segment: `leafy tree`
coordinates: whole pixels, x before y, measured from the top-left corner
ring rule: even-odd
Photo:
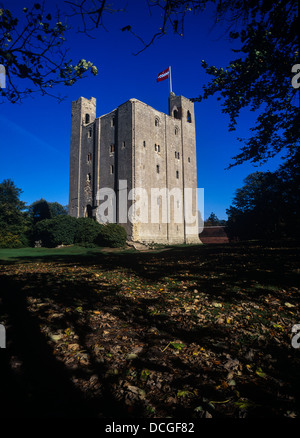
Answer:
[[[9,101],[13,103],[19,102],[26,96],[38,91],[43,95],[52,95],[52,88],[60,84],[68,86],[75,84],[89,70],[93,75],[97,75],[97,68],[89,61],[82,59],[75,64],[69,59],[65,41],[65,35],[69,29],[63,17],[64,13],[58,9],[55,15],[47,12],[43,3],[34,3],[31,8],[25,7],[17,14],[0,5],[0,64],[5,66],[7,79],[5,88],[1,90],[3,101]]]
[[[68,207],[66,206],[64,206],[57,202],[48,202],[49,207],[51,215],[51,217],[53,217],[61,215],[67,215],[68,213]]]
[[[243,108],[248,108],[252,111],[259,111],[255,126],[251,128],[252,136],[247,139],[239,139],[245,143],[239,154],[234,157],[229,167],[239,164],[249,160],[254,163],[259,162],[264,162],[279,153],[283,154],[285,158],[293,157],[299,147],[300,138],[299,121],[300,117],[299,102],[296,96],[299,91],[291,86],[291,73],[292,67],[299,62],[299,33],[298,0],[275,1],[263,0],[256,2],[242,2],[236,1],[217,2],[217,15],[220,19],[227,13],[235,26],[242,28],[238,31],[230,31],[229,36],[232,41],[239,41],[240,48],[232,51],[239,56],[224,67],[209,66],[203,59],[202,64],[204,69],[213,79],[204,87],[202,95],[192,100],[200,101],[216,94],[222,101],[223,112],[229,115],[230,119],[229,130],[235,130],[238,116]]]
[[[29,217],[32,221],[34,225],[35,224],[40,221],[45,219],[49,219],[52,217],[49,205],[49,203],[45,200],[41,198],[40,200],[36,201],[30,205],[28,209]]]
[[[54,218],[50,219],[45,219],[38,222],[34,227],[34,240],[41,240],[43,246],[48,247],[55,247],[62,244],[65,245],[73,245],[76,231],[76,223],[77,219],[67,215],[59,215]]]
[[[17,247],[21,246],[27,242],[26,235],[28,227],[25,215],[23,211],[25,208],[25,203],[19,199],[22,192],[22,190],[16,187],[14,182],[10,179],[5,179],[0,185],[0,246],[5,247]]]
[[[41,220],[53,218],[60,215],[66,215],[67,213],[66,207],[63,206],[57,202],[49,202],[42,198],[41,199],[31,204],[28,208],[28,214],[34,225]]]
[[[15,225],[23,222],[23,211],[25,207],[25,203],[19,199],[22,192],[22,190],[16,187],[14,182],[10,179],[5,179],[0,185],[0,223],[7,225]]]
[[[204,222],[205,226],[222,226],[226,224],[226,222],[225,220],[221,220],[216,216],[214,212],[211,212],[211,213],[207,220]]]
[[[91,246],[95,244],[101,230],[103,226],[91,218],[78,218],[76,222],[76,230],[74,239],[74,243],[78,243],[82,245]]]
[[[300,166],[293,161],[286,163],[279,168],[277,172],[256,172],[251,174],[245,178],[243,188],[237,189],[231,207],[227,210],[228,218],[228,230],[231,238],[236,237],[242,239],[294,237],[299,236],[299,188]],[[295,181],[291,184],[290,178]]]

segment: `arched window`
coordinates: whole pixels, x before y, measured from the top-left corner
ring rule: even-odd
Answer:
[[[174,135],[178,135],[179,130],[178,127],[175,127],[174,133],[176,134]]]
[[[158,127],[160,123],[159,119],[157,116],[155,119],[155,126],[157,126]]]
[[[87,114],[85,114],[85,122],[86,124],[90,123],[90,116],[87,112]]]
[[[192,123],[192,119],[190,111],[187,111],[187,122]]]

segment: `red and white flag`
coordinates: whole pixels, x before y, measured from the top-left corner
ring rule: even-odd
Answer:
[[[170,73],[170,67],[168,67],[168,68],[158,74],[157,81],[158,82],[162,81],[168,78]]]

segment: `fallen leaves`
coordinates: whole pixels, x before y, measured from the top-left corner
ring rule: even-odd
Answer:
[[[298,416],[297,407],[293,397],[297,388],[298,351],[292,349],[290,342],[291,326],[300,322],[299,289],[289,281],[282,287],[262,281],[260,275],[276,275],[270,268],[264,269],[265,259],[254,260],[253,256],[238,253],[237,249],[218,254],[205,249],[180,251],[171,257],[164,251],[164,261],[149,252],[129,263],[126,257],[101,259],[99,263],[79,263],[49,262],[0,265],[0,275],[19,287],[21,299],[25,297],[27,313],[37,324],[56,358],[70,371],[73,384],[91,401],[109,392],[114,399],[125,406],[131,416],[141,409],[144,416],[175,416],[183,413],[194,417],[209,418],[217,416],[251,416],[258,412],[263,416],[265,412],[281,416]],[[296,272],[292,263],[290,272]],[[9,321],[9,314],[4,317]]]

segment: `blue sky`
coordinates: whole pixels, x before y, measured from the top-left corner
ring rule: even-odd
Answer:
[[[10,177],[23,192],[22,198],[28,205],[41,198],[66,205],[68,200],[71,109],[71,102],[83,96],[88,98],[92,96],[97,98],[97,117],[109,112],[130,98],[136,98],[163,112],[168,112],[169,80],[156,83],[157,74],[170,65],[172,69],[173,92],[188,97],[196,97],[201,93],[202,85],[208,82],[209,78],[201,67],[202,58],[212,65],[225,67],[236,55],[231,52],[232,47],[221,26],[213,27],[211,10],[200,14],[187,16],[183,38],[170,33],[159,39],[149,48],[137,56],[132,55],[143,47],[129,32],[121,32],[121,28],[129,24],[147,41],[157,30],[159,14],[150,15],[145,0],[130,0],[126,12],[105,15],[104,22],[107,31],[102,29],[91,39],[71,31],[66,43],[70,48],[69,54],[74,63],[83,58],[91,61],[99,68],[97,77],[90,75],[71,87],[57,87],[55,93],[68,96],[61,104],[51,97],[36,95],[23,100],[22,104],[0,104],[0,180]],[[245,111],[240,116],[236,132],[228,132],[229,117],[221,112],[220,102],[214,98],[195,104],[195,114],[197,149],[197,167],[198,187],[204,188],[205,219],[212,211],[221,219],[226,219],[226,209],[230,206],[235,190],[243,185],[243,180],[248,174],[257,170],[274,170],[280,163],[279,157],[258,168],[248,163],[225,171],[232,157],[238,153],[241,146],[236,137],[249,137],[249,128],[254,125],[255,114]],[[21,11],[25,4],[24,0],[12,0],[4,5],[14,11]],[[48,1],[50,12],[57,3]]]

